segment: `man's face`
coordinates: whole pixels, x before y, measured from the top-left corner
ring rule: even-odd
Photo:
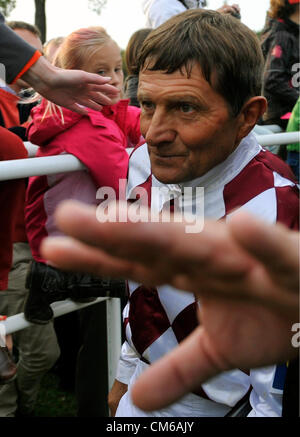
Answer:
[[[38,50],[42,53],[43,52],[43,48],[42,43],[39,37],[28,30],[24,29],[19,29],[18,28],[14,29],[15,34],[16,33],[28,43]]]
[[[204,78],[199,65],[194,65],[190,77],[178,71],[171,74],[166,74],[161,71],[155,71],[145,70],[140,73],[138,97],[141,105],[141,131],[147,143],[153,173],[156,178],[163,183],[178,183],[191,180],[203,175],[218,164],[226,159],[238,145],[240,140],[237,139],[239,128],[238,120],[230,116],[228,107],[223,97],[216,92]]]

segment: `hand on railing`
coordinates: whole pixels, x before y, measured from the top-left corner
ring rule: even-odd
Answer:
[[[6,335],[5,326],[1,322],[6,320],[7,316],[0,315],[0,384],[5,384],[13,380],[15,377],[17,370],[16,366],[11,355],[13,346],[12,335]]]
[[[10,352],[11,354],[13,347],[13,342],[12,335],[10,334],[6,335],[5,336],[5,340],[6,346]],[[7,318],[7,316],[5,315],[0,315],[0,322],[3,321],[5,321]],[[1,342],[0,344],[1,346]]]

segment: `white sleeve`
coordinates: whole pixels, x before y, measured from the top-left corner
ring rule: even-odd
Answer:
[[[116,377],[118,381],[128,385],[131,378],[135,370],[139,358],[136,353],[129,345],[127,341],[122,344],[121,353],[118,365]]]
[[[176,0],[171,1],[169,0],[143,0],[143,10],[147,20],[145,27],[156,28],[173,16],[185,11],[186,9],[184,5],[180,1]]]

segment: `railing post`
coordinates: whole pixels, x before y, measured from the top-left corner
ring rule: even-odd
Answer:
[[[116,374],[121,348],[121,303],[119,298],[111,298],[106,301],[107,317],[107,347],[108,369],[108,389],[110,390],[113,384]]]

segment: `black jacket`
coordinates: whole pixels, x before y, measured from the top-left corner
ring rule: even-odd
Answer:
[[[127,76],[127,77],[124,84],[124,90],[125,98],[129,99],[130,101],[129,105],[133,106],[140,107],[137,97],[138,83],[139,80],[138,75],[129,75],[131,76]]]
[[[8,84],[12,83],[19,73],[28,63],[33,56],[36,51],[36,49],[28,44],[21,38],[12,30],[7,26],[5,24],[3,15],[0,12],[0,77]]]
[[[284,128],[286,127],[287,121],[282,121],[280,117],[289,112],[291,112],[299,96],[299,78],[297,78],[299,63],[299,25],[288,19],[284,20],[274,20],[268,36],[262,44],[262,49],[266,57],[263,92],[268,101],[268,110],[264,117],[265,123],[272,124],[278,124]]]

